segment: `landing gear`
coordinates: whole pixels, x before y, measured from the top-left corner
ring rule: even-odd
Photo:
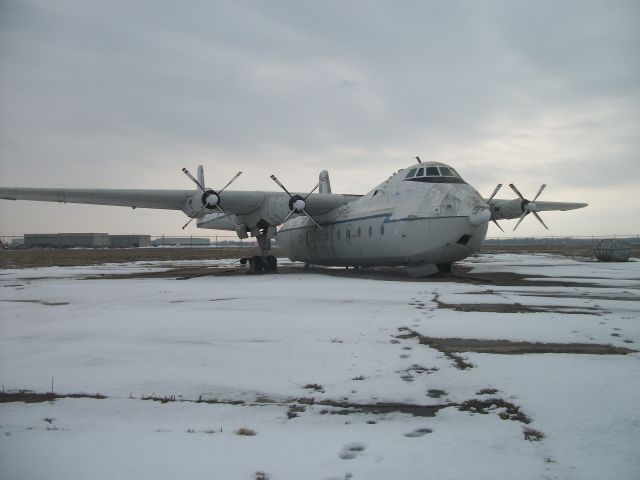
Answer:
[[[444,264],[437,264],[437,266],[439,273],[445,274],[449,274],[452,273],[452,264],[450,263],[446,263]]]
[[[249,263],[249,268],[248,273],[254,274],[261,273],[277,273],[277,259],[274,255],[270,255],[269,252],[271,249],[271,239],[268,235],[268,228],[261,228],[256,235],[257,241],[260,249],[261,255],[257,255],[247,258],[243,258],[239,261],[242,265]]]
[[[243,265],[249,264],[248,273],[277,273],[277,259],[275,256],[271,255],[264,257],[256,255],[256,256],[241,258],[239,262]]]

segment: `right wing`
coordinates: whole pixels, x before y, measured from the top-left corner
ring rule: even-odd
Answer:
[[[11,200],[25,200],[51,202],[120,206],[135,208],[142,208],[180,210],[190,217],[207,215],[213,211],[202,212],[202,190],[92,189],[19,188],[0,188],[0,199]],[[244,191],[224,191],[220,196],[220,204],[229,215],[239,216],[242,223],[246,223],[249,229],[256,228],[261,218],[269,218],[273,226],[279,224],[289,212],[288,206],[289,196],[282,192]],[[312,215],[322,215],[355,199],[360,196],[323,193],[325,194],[310,194],[307,199],[307,211]]]
[[[0,199],[11,200],[26,200],[65,203],[73,203],[103,205],[124,206],[134,208],[147,208],[177,210],[183,210],[185,203],[197,192],[186,190],[157,190],[135,189],[66,189],[44,188],[0,188]]]

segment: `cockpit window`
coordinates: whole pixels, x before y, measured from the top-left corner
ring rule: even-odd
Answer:
[[[405,181],[408,181],[420,183],[453,183],[464,184],[466,183],[453,168],[442,166],[431,166],[417,167],[410,169],[405,178]]]

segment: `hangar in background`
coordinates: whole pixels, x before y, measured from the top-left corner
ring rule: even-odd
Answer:
[[[90,248],[104,248],[108,247],[115,248],[146,247],[150,246],[150,235],[110,235],[106,233],[59,233],[55,234],[24,234],[24,248],[42,247],[45,248],[71,248],[75,247]]]

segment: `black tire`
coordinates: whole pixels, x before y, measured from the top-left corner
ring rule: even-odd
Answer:
[[[437,264],[437,266],[439,273],[448,274],[452,273],[452,264],[450,263],[447,263],[443,264]]]
[[[261,256],[254,256],[249,260],[250,266],[250,272],[253,273],[262,273],[266,266]]]
[[[266,271],[271,272],[277,272],[277,259],[274,255],[270,255],[266,257]]]

